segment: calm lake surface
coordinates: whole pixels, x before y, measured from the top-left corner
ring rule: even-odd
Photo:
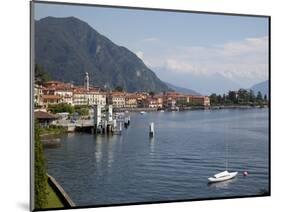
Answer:
[[[268,160],[269,149],[268,109],[240,109],[226,110],[205,110],[178,112],[153,112],[142,115],[138,113],[131,113],[131,123],[128,129],[123,129],[123,134],[110,136],[81,133],[75,133],[62,136],[62,144],[56,148],[45,148],[45,152],[48,163],[48,171],[62,186],[70,196],[77,206],[159,201],[182,200],[205,198],[257,195],[268,190],[269,183]],[[238,176],[232,180],[209,185],[207,178],[225,169],[226,154],[228,148],[228,163],[229,171],[239,171]],[[153,139],[149,139],[148,130],[149,122],[154,122],[156,134]],[[242,171],[248,171],[249,175],[245,178]]]

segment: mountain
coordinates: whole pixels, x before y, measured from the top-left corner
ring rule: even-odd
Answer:
[[[252,89],[255,93],[256,94],[257,94],[259,90],[263,95],[267,95],[268,97],[268,89],[269,81],[267,80],[262,82],[261,82],[254,85],[249,89]]]
[[[111,40],[100,34],[85,22],[73,17],[60,18],[50,17],[46,17],[35,22],[35,63],[40,64],[54,80],[58,80],[66,82],[72,82],[79,85],[83,84],[85,72],[89,72],[90,82],[95,86],[113,88],[120,86],[130,92],[146,90],[156,92],[168,90],[168,86],[157,77],[156,74],[145,65],[142,60],[129,50],[124,47],[114,44]]]
[[[191,89],[186,88],[182,87],[179,87],[174,85],[167,82],[165,82],[168,87],[173,90],[177,92],[178,92],[190,95],[201,95],[201,94]]]
[[[169,68],[163,67],[153,67],[153,69],[158,76],[164,81],[169,82],[180,87],[186,87],[187,84],[189,89],[190,88],[203,95],[211,95],[212,93],[221,94],[221,95],[228,92],[230,90],[237,90],[243,86],[236,82],[223,76],[222,74],[218,73],[216,73],[208,75],[202,75],[190,73],[186,72],[174,74],[174,71],[167,69]]]

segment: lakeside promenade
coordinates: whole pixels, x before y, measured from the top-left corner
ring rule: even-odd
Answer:
[[[260,108],[266,108],[269,106],[265,105],[260,106],[258,105],[254,106],[250,105],[217,105],[213,106],[193,106],[179,107],[179,111],[188,110],[206,110],[225,109],[243,109]],[[161,109],[155,108],[129,108],[123,107],[125,108],[114,108],[113,111],[116,112],[123,112],[127,111],[132,112],[139,112],[143,111],[150,112],[162,110],[166,111],[170,111],[170,109],[164,109],[166,108]]]

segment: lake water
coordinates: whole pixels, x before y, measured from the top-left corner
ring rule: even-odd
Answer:
[[[153,112],[142,115],[138,113],[131,113],[131,124],[128,129],[124,129],[123,134],[111,136],[101,135],[94,135],[83,133],[75,133],[62,136],[61,146],[54,148],[45,148],[45,154],[48,161],[48,171],[62,186],[76,204],[78,206],[160,201],[183,200],[220,197],[229,197],[258,195],[268,190],[269,183],[268,160],[269,148],[268,109],[240,109],[226,110],[205,110],[178,112]],[[225,169],[226,158],[228,158],[228,171],[239,171],[237,178],[232,180],[209,185],[207,178]],[[148,130],[149,122],[154,122],[156,134],[153,139],[149,139]],[[245,178],[242,171],[246,171],[250,174]]]

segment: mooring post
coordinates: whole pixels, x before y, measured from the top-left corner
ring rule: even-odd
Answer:
[[[155,132],[154,129],[154,124],[152,121],[149,126],[149,135],[150,137],[154,137]]]
[[[119,122],[119,128],[120,134],[122,131],[122,124],[123,123]]]

